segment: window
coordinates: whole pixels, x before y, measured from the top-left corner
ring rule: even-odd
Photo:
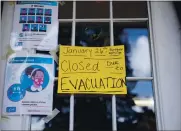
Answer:
[[[151,64],[149,34],[149,23],[147,7],[147,2],[123,2],[115,1],[111,2],[107,1],[92,1],[86,2],[82,1],[72,2],[69,1],[59,5],[59,44],[66,45],[95,47],[121,45],[125,45],[125,49],[127,81],[128,95],[118,95],[114,96],[110,95],[65,95],[57,94],[57,81],[55,81],[54,92],[54,99],[53,106],[61,112],[58,115],[43,127],[46,130],[73,130],[77,131],[84,130],[88,131],[105,130],[156,130],[156,122],[155,117],[153,88],[152,79],[153,81]],[[39,116],[32,116],[32,122],[31,126],[33,127],[33,124],[38,122],[41,117]],[[49,53],[45,52],[37,51],[37,53]],[[58,77],[57,73],[58,69],[56,72],[56,77]],[[93,35],[94,33],[94,37],[90,37]]]

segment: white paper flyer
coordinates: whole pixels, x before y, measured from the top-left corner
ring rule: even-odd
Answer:
[[[20,52],[14,54],[10,56],[7,63],[5,81],[3,108],[3,114],[6,115],[10,115],[29,114],[34,115],[32,114],[45,115],[49,115],[52,113],[53,97],[54,74],[54,61],[52,57],[48,55],[30,54],[32,55],[30,55],[26,53],[20,53]]]
[[[21,50],[24,48],[34,48],[40,50],[53,50],[57,47],[58,43],[58,2],[52,1],[19,1],[17,2],[16,2],[14,15],[13,28],[11,36],[11,41],[10,43],[13,50],[18,51],[16,50]]]

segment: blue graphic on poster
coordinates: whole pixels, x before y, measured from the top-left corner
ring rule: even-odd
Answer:
[[[7,92],[7,95],[9,99],[10,100],[14,102],[17,102],[23,99],[26,93],[26,90],[22,88],[22,85],[20,84],[12,84],[14,85],[10,86]]]
[[[31,24],[31,31],[38,31],[38,24]]]

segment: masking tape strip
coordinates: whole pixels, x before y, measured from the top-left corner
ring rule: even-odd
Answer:
[[[55,108],[52,112],[52,115],[49,115],[46,117],[42,119],[46,122],[44,123],[47,123],[55,117],[60,111],[59,110]]]
[[[49,52],[53,57],[56,63],[58,64],[58,58],[57,54],[56,54],[58,50],[56,49],[57,50],[49,51]]]
[[[8,59],[8,58],[11,54],[15,53],[11,48],[9,45],[6,49],[7,50],[5,54],[3,55],[1,59],[4,60]]]

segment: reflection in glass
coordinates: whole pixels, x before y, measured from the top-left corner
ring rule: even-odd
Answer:
[[[94,96],[96,95],[92,96],[87,95],[81,96],[80,95],[75,97],[75,127],[75,131],[97,131],[106,130],[104,131],[110,130],[110,131],[112,130],[111,109],[108,105],[111,104],[111,96]]]
[[[71,45],[71,41],[72,31],[72,23],[59,23],[59,29],[58,40],[58,44],[61,45]],[[55,77],[58,77],[58,73],[57,66],[58,68],[58,63],[55,63]],[[57,54],[58,57],[59,55],[59,51],[55,54]]]
[[[69,98],[70,100],[69,96],[65,96],[61,95],[61,96],[57,94],[57,82],[55,82],[54,90],[53,101],[53,109],[57,108],[60,111],[58,115],[53,118],[52,120],[47,123],[46,124],[41,121],[44,117],[47,117],[45,116],[32,116],[31,129],[34,130],[32,129],[37,130],[52,131],[57,131],[59,130],[68,131],[69,127],[69,111],[70,113],[69,104],[70,106]]]
[[[113,1],[113,17],[116,18],[144,18],[148,17],[147,14],[147,2],[145,1]]]
[[[108,46],[110,45],[109,41],[110,43],[109,36],[109,23],[77,23],[76,28],[76,42],[75,42],[77,46],[82,46],[95,47]]]
[[[128,94],[123,96],[118,96],[116,100],[117,100],[117,122],[118,130],[145,130],[152,131],[156,130],[156,121],[154,107],[154,103],[152,86],[152,82],[150,81],[135,81],[133,82],[127,82],[128,92]]]
[[[151,76],[151,71],[150,54],[148,36],[148,32],[147,28],[129,28],[129,26],[119,24],[115,23],[114,28],[114,41],[115,45],[125,45],[126,66],[126,73],[128,77],[134,76],[137,77],[147,77]]]
[[[71,1],[59,1],[58,16],[59,19],[72,19],[73,6],[73,2]]]
[[[58,40],[58,44],[65,45],[71,45],[71,41],[72,27],[72,23],[59,23],[59,31]]]
[[[93,18],[109,18],[109,2],[107,1],[99,1],[101,2],[95,1],[77,1],[76,4],[76,18],[78,19]]]

